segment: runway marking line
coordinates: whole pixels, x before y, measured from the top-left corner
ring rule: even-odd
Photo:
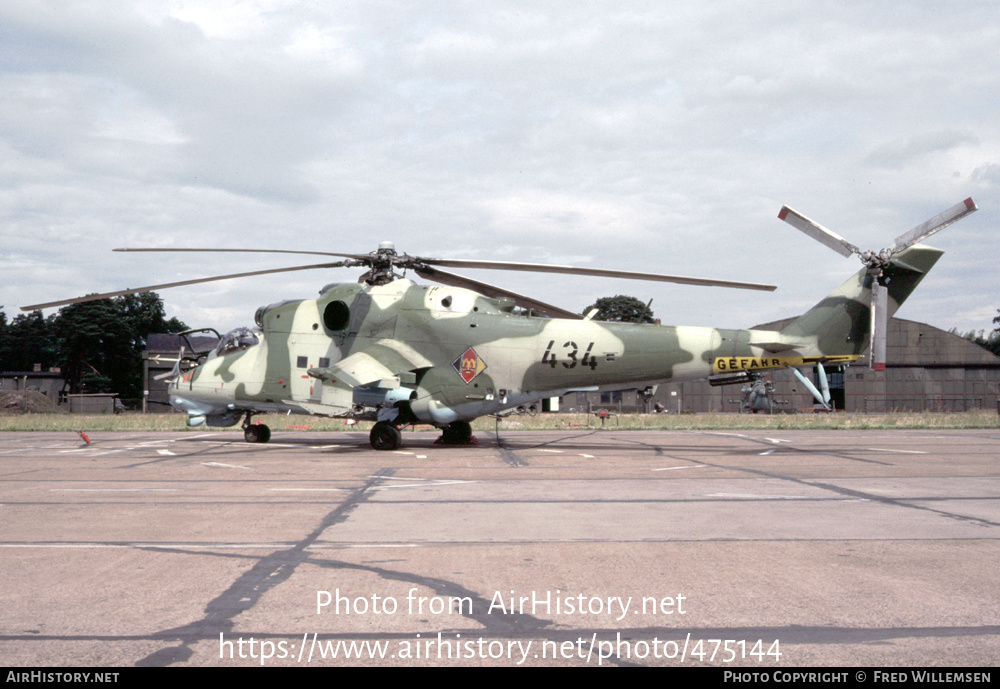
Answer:
[[[385,490],[399,488],[451,485],[458,484],[466,484],[477,483],[480,481],[454,480],[435,479],[411,477],[389,476],[369,476],[369,478],[379,478],[387,480],[418,482],[399,485],[372,486],[371,490]]]
[[[903,450],[899,449],[877,448],[867,448],[871,451],[888,452],[904,453],[917,454],[929,454],[925,451]]]
[[[283,492],[344,492],[349,489],[333,488],[269,488],[268,491]]]
[[[124,489],[100,488],[95,489],[50,489],[51,492],[180,492],[180,489],[162,488],[146,488]]]
[[[432,483],[424,483],[396,485],[382,486],[373,486],[370,490],[374,491],[381,490],[387,490],[400,488],[419,487],[432,487],[458,484],[475,483],[477,482],[475,481],[451,480],[449,481],[439,481]]]
[[[738,498],[742,499],[773,500],[829,500],[829,498],[802,496],[765,495],[755,494],[718,493],[717,493],[705,494],[705,497]]]

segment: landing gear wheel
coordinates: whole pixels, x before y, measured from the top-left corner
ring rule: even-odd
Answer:
[[[373,449],[382,451],[395,450],[400,447],[402,439],[402,434],[398,427],[386,421],[380,421],[375,424],[370,433],[370,443]]]
[[[472,429],[471,424],[467,421],[455,421],[442,429],[441,443],[451,445],[456,444],[468,444],[472,436]]]
[[[261,424],[253,424],[247,426],[244,430],[245,441],[249,443],[266,443],[270,440],[271,432],[268,426]]]

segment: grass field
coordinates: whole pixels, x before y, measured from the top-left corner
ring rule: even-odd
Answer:
[[[941,428],[1000,428],[1000,415],[994,411],[972,411],[963,413],[807,414],[756,415],[748,414],[630,414],[609,417],[603,421],[592,415],[567,413],[507,416],[499,420],[500,428],[506,430],[553,430],[584,427],[614,430],[842,429]],[[99,415],[30,413],[0,416],[0,431],[175,431],[238,430],[239,425],[230,429],[188,428],[182,414],[150,414],[126,413],[118,415]],[[256,418],[276,432],[369,430],[371,423],[346,424],[344,420],[315,417],[276,415],[263,415]],[[498,421],[492,417],[483,417],[472,423],[475,430],[494,430]],[[434,427],[417,427],[435,432]]]

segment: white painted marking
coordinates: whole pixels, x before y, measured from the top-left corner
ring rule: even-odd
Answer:
[[[778,439],[770,438],[764,438],[770,442],[777,444],[782,443],[786,443],[791,442],[790,440]]]
[[[222,463],[214,462],[203,462],[202,464],[205,466],[210,466],[227,468],[231,468],[250,469],[250,467],[239,465],[234,465]]]
[[[653,471],[662,471],[683,469],[698,468],[702,468],[708,465],[683,465],[685,466],[680,466],[660,468],[653,469]]]
[[[816,496],[818,497],[800,496],[765,495],[749,494],[721,493],[716,493],[712,494],[705,494],[704,497],[713,497],[734,498],[764,500],[809,500],[834,501],[846,503],[855,502],[868,502],[871,500],[863,498],[829,497]]]
[[[122,489],[106,489],[103,488],[99,489],[49,489],[53,492],[179,492],[180,489],[154,488]]]
[[[872,451],[889,452],[903,453],[918,454],[927,454],[927,452],[925,451],[901,450],[897,449],[877,448],[868,448]]]
[[[563,453],[563,451],[562,450],[550,449],[540,449],[540,451],[544,452],[559,453]]]
[[[406,543],[408,544],[335,544],[318,544],[307,546],[307,549],[320,549],[363,548],[411,548],[422,547],[421,544]]]
[[[410,481],[418,481],[435,482],[442,479],[436,479],[416,477],[385,476],[369,475],[368,478],[377,478],[385,480]],[[460,481],[456,480],[455,482],[468,483],[474,483],[479,481]]]
[[[775,450],[772,450],[774,449],[759,453],[759,455],[763,456],[772,454]]]
[[[157,454],[168,456],[175,456],[175,453],[171,452],[170,450],[162,449],[157,449]]]
[[[793,496],[771,495],[747,494],[725,493],[715,493],[704,495],[707,497],[739,498],[744,499],[771,500],[805,500],[814,499],[807,496]]]
[[[125,549],[130,548],[153,549],[161,548],[180,549],[284,549],[296,544],[289,542],[233,543],[154,543],[135,542],[122,544],[84,543],[0,543],[0,548],[32,548],[55,549]],[[383,548],[389,549],[422,547],[422,544],[409,543],[393,544],[363,543],[365,544],[315,544],[307,546],[306,549]]]
[[[428,478],[410,477],[386,476],[369,476],[369,478],[379,478],[384,480],[407,481],[412,483],[373,487],[369,490],[384,490],[398,488],[420,487],[427,486],[438,486],[458,484],[465,484],[478,483],[479,481],[429,479]]]
[[[277,492],[343,492],[347,489],[333,488],[270,488],[266,490]]]
[[[400,488],[436,486],[440,486],[472,483],[476,483],[479,481],[451,480],[419,479],[408,479],[412,481],[426,481],[422,483],[399,484],[384,486],[376,486],[371,488],[371,490],[384,490]]]
[[[193,544],[181,543],[152,543],[136,542],[123,544],[81,543],[61,543],[57,544],[45,543],[0,543],[0,548],[59,548],[78,549],[82,548],[105,549],[140,548],[146,549],[153,548],[213,549],[265,549],[286,548],[295,544],[289,543],[197,543]]]
[[[579,456],[586,458],[594,458],[594,456],[593,455],[585,454],[580,454]]]

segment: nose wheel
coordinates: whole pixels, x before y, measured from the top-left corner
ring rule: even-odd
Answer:
[[[251,418],[252,414],[248,412],[243,424],[244,436],[246,442],[251,443],[267,443],[271,437],[271,430],[267,425],[261,424],[251,424]]]
[[[400,447],[402,440],[402,435],[400,429],[393,424],[387,421],[380,421],[375,424],[370,433],[370,443],[373,449],[382,451],[395,450]]]

